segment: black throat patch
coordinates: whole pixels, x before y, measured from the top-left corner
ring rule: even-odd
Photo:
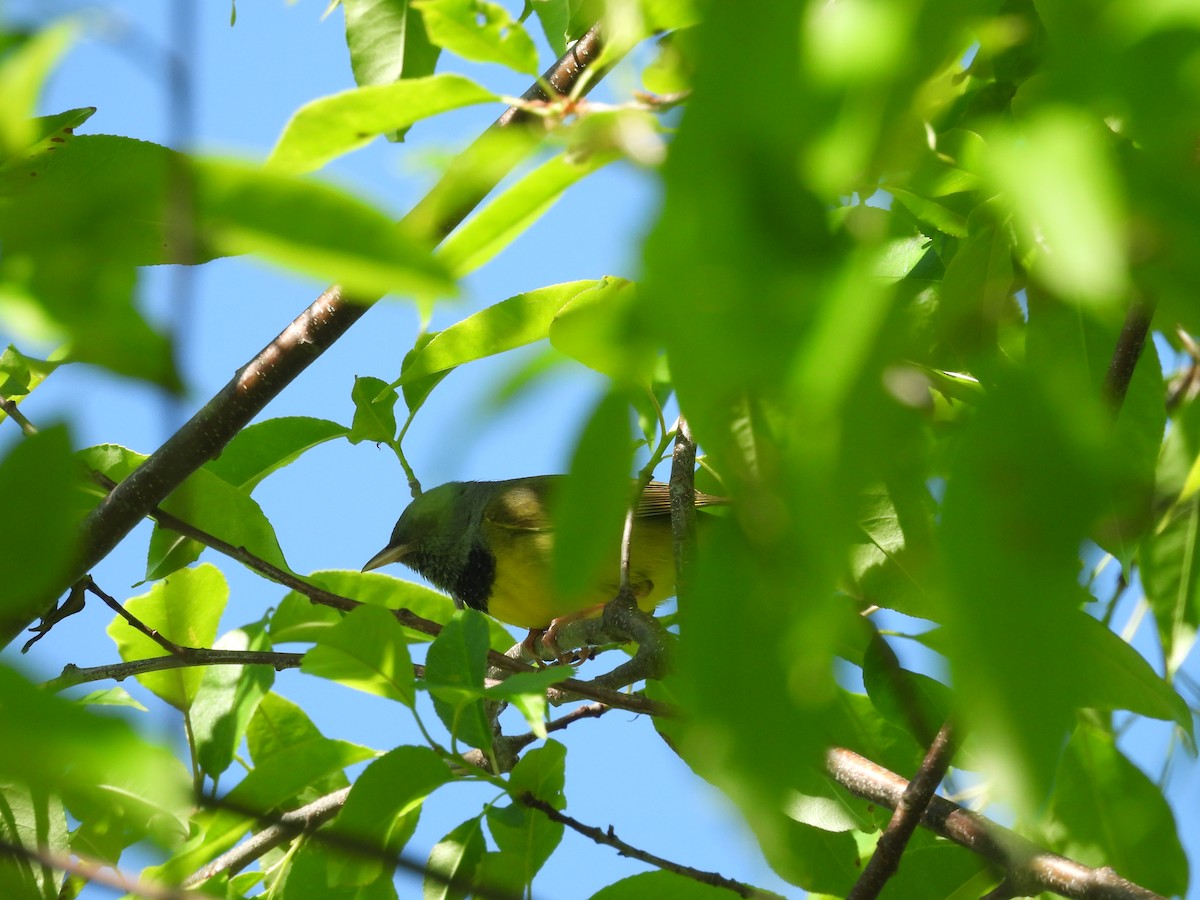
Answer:
[[[479,543],[474,543],[471,547],[464,565],[452,590],[456,598],[470,608],[486,613],[495,577],[496,564],[494,556],[489,549]]]

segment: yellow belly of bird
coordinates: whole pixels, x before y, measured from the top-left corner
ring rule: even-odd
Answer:
[[[619,554],[614,553],[611,565],[605,568],[593,588],[571,597],[560,596],[554,589],[551,578],[553,563],[553,535],[524,532],[507,539],[493,534],[493,541],[502,540],[506,546],[492,548],[496,559],[496,568],[487,613],[500,621],[523,628],[545,628],[556,618],[577,613],[613,600],[619,588]],[[651,521],[635,524],[631,547],[631,584],[640,607],[648,612],[674,593],[675,581],[670,529],[667,521]]]

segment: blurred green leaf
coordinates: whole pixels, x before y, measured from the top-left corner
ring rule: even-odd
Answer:
[[[229,589],[223,574],[216,567],[206,563],[190,569],[183,569],[155,584],[149,593],[131,598],[123,604],[124,609],[146,626],[179,645],[187,647],[211,647],[216,637],[218,624],[228,599]],[[138,680],[144,687],[181,711],[189,711],[199,690],[205,671],[203,667],[186,667],[138,675]],[[168,651],[119,616],[105,629],[115,643],[122,659],[127,661],[165,656]]]
[[[390,699],[411,707],[416,699],[412,667],[403,630],[392,614],[381,607],[365,605],[348,612],[342,620],[319,635],[315,647],[306,653],[301,666],[303,672],[332,680],[365,692]]]
[[[378,848],[382,852],[396,854],[402,850],[415,831],[422,804],[438,787],[453,780],[452,772],[444,760],[427,747],[401,745],[370,764],[356,780],[343,806],[331,828],[333,832],[366,847]],[[336,885],[363,885],[375,880],[389,868],[378,858],[347,855],[331,867],[332,883]]]
[[[270,690],[274,682],[275,671],[270,665],[225,665],[206,667],[190,711],[190,721],[196,748],[196,758],[202,769],[214,780],[229,767],[244,737],[249,723],[262,699]],[[266,651],[272,649],[263,624],[258,623],[226,633],[215,642],[214,649]]]
[[[193,167],[200,227],[198,238],[219,255],[254,253],[299,272],[338,281],[348,292],[375,295],[397,292],[425,297],[450,294],[456,290],[444,267],[415,241],[406,237],[387,215],[331,186],[231,162],[197,161]],[[409,87],[404,81],[394,87]]]
[[[563,597],[581,597],[599,582],[616,582],[615,564],[619,561],[623,521],[631,501],[632,438],[628,403],[620,393],[609,391],[596,404],[577,441],[567,477],[551,499],[551,512],[554,525],[554,557],[553,578],[556,591]]]
[[[480,815],[465,821],[453,829],[432,848],[426,868],[426,875],[423,887],[423,900],[465,900],[468,893],[464,888],[451,888],[446,882],[453,879],[470,883],[475,874],[486,848],[482,830],[484,818]]]
[[[24,355],[10,343],[0,356],[0,398],[18,401],[27,395],[61,364],[56,361],[41,360]],[[0,409],[0,421],[7,417],[7,413]]]
[[[665,900],[720,900],[728,892],[723,888],[708,884],[664,870],[658,870],[625,877],[611,884],[592,895],[591,900],[638,900],[651,896]]]
[[[190,803],[190,784],[182,766],[169,752],[143,740],[124,721],[97,714],[73,702],[46,693],[13,670],[0,665],[0,716],[6,724],[6,740],[0,743],[0,781],[8,785],[19,785],[40,795],[62,797],[73,817],[84,824],[72,849],[87,852],[89,835],[107,830],[112,835],[108,846],[126,846],[117,835],[143,836],[154,827],[160,836],[179,838]],[[47,838],[53,832],[42,830]]]
[[[538,74],[537,51],[531,39],[519,22],[513,20],[504,7],[486,0],[413,0],[412,5],[422,13],[430,42],[473,62],[494,62],[533,76]]]
[[[38,139],[37,122],[33,118],[43,86],[55,65],[73,42],[78,28],[75,22],[63,21],[56,25],[42,29],[0,59],[0,96],[5,100],[0,106],[0,163],[25,150]]]
[[[559,309],[550,325],[549,336],[552,346],[589,367],[616,380],[641,383],[649,382],[656,364],[654,349],[639,332],[636,320],[637,286],[623,278],[607,276],[593,286],[579,292]]]
[[[524,233],[554,205],[568,188],[616,159],[616,153],[593,153],[580,160],[562,152],[511,185],[450,235],[442,244],[437,255],[440,262],[457,277],[462,277],[482,266]]]
[[[30,853],[66,854],[70,852],[66,818],[61,801],[40,791],[33,791],[23,786],[0,784],[0,839],[10,845],[23,848]],[[0,881],[5,885],[6,895],[14,900],[56,900],[65,875],[9,850],[0,858]]]
[[[1103,308],[1112,308],[1127,293],[1129,282],[1126,259],[1127,241],[1119,185],[1109,153],[1103,124],[1071,108],[1045,108],[1013,129],[998,132],[991,140],[984,166],[996,187],[1003,192],[1021,227],[1020,233],[1033,262],[1030,271],[1060,297]]]
[[[488,630],[484,615],[470,608],[457,611],[428,649],[426,657],[425,683],[440,718],[453,737],[485,751],[491,750],[492,735],[483,706],[484,679],[487,666]]]
[[[464,106],[497,101],[498,97],[466,77],[454,73],[402,79],[391,83],[377,82],[312,101],[299,109],[285,127],[266,163],[268,170],[291,175],[312,172],[338,157],[364,146],[382,134],[405,130],[418,121]],[[395,6],[394,2],[379,0],[374,6]]]
[[[3,601],[0,607],[0,633],[5,643],[21,632],[30,621],[45,613],[55,600],[53,592],[58,589],[76,554],[78,539],[77,491],[83,484],[82,473],[72,455],[69,434],[64,426],[45,429],[13,445],[0,461],[0,497],[4,498],[3,514],[0,518],[0,554],[5,559]]]

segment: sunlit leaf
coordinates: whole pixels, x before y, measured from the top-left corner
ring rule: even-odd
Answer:
[[[179,645],[187,647],[211,647],[216,637],[217,627],[228,598],[228,586],[220,570],[208,563],[190,569],[182,569],[154,585],[149,593],[132,598],[123,604],[124,608],[144,625]],[[138,675],[139,683],[179,710],[189,710],[204,678],[204,667],[185,667]],[[108,627],[107,632],[117,645],[121,658],[127,661],[165,656],[168,651],[118,615]]]
[[[412,706],[415,693],[412,668],[403,631],[393,615],[380,607],[365,605],[351,611],[337,624],[326,630],[319,636],[316,646],[305,655],[300,671],[329,679],[354,688]]]
[[[413,5],[422,12],[429,39],[435,44],[473,62],[494,62],[531,75],[538,75],[536,48],[522,26],[512,18],[502,5],[482,0],[414,0]]]
[[[286,126],[266,163],[269,169],[288,174],[300,174],[316,170],[335,158],[363,146],[382,134],[406,129],[418,121],[458,108],[497,100],[496,96],[464,76],[452,74],[403,79],[393,83],[375,83],[312,101],[299,109]]]

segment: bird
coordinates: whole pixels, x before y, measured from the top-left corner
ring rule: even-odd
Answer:
[[[619,590],[619,546],[613,548],[612,566],[581,595],[563,597],[553,587],[554,531],[550,508],[567,475],[542,475],[499,481],[448,482],[422,493],[413,500],[398,519],[387,545],[364,565],[364,572],[400,561],[449,594],[458,606],[479,610],[504,623],[531,630],[530,640],[539,631],[548,630],[546,643],[553,649],[553,633],[565,622],[598,614]],[[675,591],[675,578],[668,484],[652,481],[644,487],[636,507],[630,547],[630,586],[639,606],[648,613]],[[696,491],[697,508],[727,503],[726,499]]]

